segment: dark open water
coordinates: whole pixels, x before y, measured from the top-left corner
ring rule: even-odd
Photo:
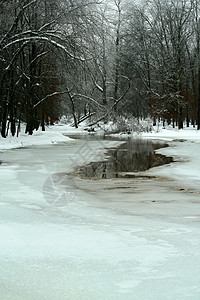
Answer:
[[[137,174],[129,174],[130,172],[134,172],[144,171],[150,169],[150,168],[159,166],[173,162],[172,157],[167,157],[163,155],[155,153],[155,150],[163,147],[167,147],[168,145],[162,142],[154,141],[143,139],[139,139],[127,138],[127,139],[108,136],[98,136],[94,135],[78,136],[71,135],[68,137],[74,138],[90,140],[106,140],[104,139],[112,140],[116,140],[125,141],[125,143],[120,145],[115,149],[108,150],[107,155],[106,161],[93,162],[87,165],[83,166],[79,168],[79,176],[87,178],[118,178],[125,177],[129,178],[133,177],[137,177]]]

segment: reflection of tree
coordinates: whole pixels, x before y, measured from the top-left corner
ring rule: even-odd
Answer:
[[[161,155],[154,152],[155,149],[159,148],[158,144],[154,144],[149,142],[140,142],[138,143],[129,141],[121,146],[116,150],[109,151],[110,157],[107,161],[101,162],[94,162],[84,167],[80,170],[80,174],[84,177],[105,178],[116,178],[121,177],[120,173],[144,171],[150,168],[172,162],[172,158]]]

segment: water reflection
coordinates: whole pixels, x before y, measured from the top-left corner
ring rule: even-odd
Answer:
[[[131,175],[126,173],[133,172],[144,171],[150,168],[170,163],[174,160],[170,157],[167,157],[163,155],[157,154],[155,153],[155,149],[168,146],[166,144],[162,144],[157,142],[152,142],[148,140],[138,140],[130,139],[116,149],[109,150],[108,152],[109,158],[105,161],[97,162],[93,162],[87,165],[80,168],[79,173],[81,177],[94,178],[110,178],[131,177],[135,177],[135,175]]]

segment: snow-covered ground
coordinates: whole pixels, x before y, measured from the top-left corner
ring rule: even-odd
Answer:
[[[22,129],[20,134],[18,138],[17,136],[13,137],[12,137],[11,133],[6,139],[0,137],[0,151],[2,150],[6,150],[11,149],[38,145],[53,144],[61,142],[65,142],[69,141],[69,138],[63,135],[62,132],[66,132],[70,127],[66,125],[60,126],[59,125],[46,127],[46,131],[44,133],[41,129],[41,127],[38,131],[34,131],[32,136],[31,134],[31,136],[24,133],[25,129],[23,125],[22,124]]]
[[[140,173],[141,178],[131,179],[85,180],[72,175],[75,168],[92,160],[102,159],[106,148],[115,147],[120,142],[112,141],[95,141],[73,140],[61,134],[76,131],[66,126],[56,126],[48,129],[45,133],[39,132],[30,137],[23,135],[19,138],[0,139],[1,158],[0,177],[0,299],[5,300],[115,300],[200,300],[200,215],[199,211],[200,199],[200,159],[199,155],[200,143],[200,133],[191,128],[182,130],[166,130],[145,134],[140,134],[141,138],[162,139],[169,141],[170,147],[157,150],[175,157],[176,162],[165,166],[159,167]],[[143,178],[141,175],[151,175],[155,177]],[[82,128],[78,134],[85,134]]]

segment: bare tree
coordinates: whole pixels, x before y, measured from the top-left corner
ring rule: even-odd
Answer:
[[[52,54],[59,56],[61,52],[72,61],[77,61],[81,62],[85,61],[85,53],[86,49],[83,39],[81,39],[81,33],[86,23],[87,8],[94,4],[89,1],[67,1],[64,3],[61,1],[48,1],[24,0],[20,1],[13,1],[1,2],[1,11],[2,33],[0,37],[1,77],[1,93],[2,97],[1,110],[2,136],[6,138],[6,126],[10,120],[14,135],[15,120],[23,117],[23,120],[27,122],[27,133],[32,134],[34,128],[38,128],[38,119],[42,117],[42,126],[44,131],[44,120],[48,113],[44,111],[47,107],[43,104],[54,97],[46,97],[45,93],[53,95],[52,84],[48,91],[47,84],[47,78],[52,76],[53,72],[56,78],[55,82],[58,82],[57,69],[56,63],[52,58]],[[10,14],[10,25],[4,20],[8,6]],[[58,86],[54,86],[54,92],[58,92]]]
[[[191,2],[187,0],[179,1],[173,1],[153,0],[146,3],[144,7],[140,7],[134,10],[134,16],[129,25],[129,33],[127,39],[133,48],[132,53],[133,60],[132,64],[134,70],[138,75],[143,86],[143,97],[146,89],[147,98],[149,98],[151,111],[155,116],[159,116],[169,120],[173,118],[178,120],[179,129],[183,127],[183,122],[187,103],[185,95],[188,88],[189,65],[187,49],[192,32],[191,27],[191,21],[193,6]]]

